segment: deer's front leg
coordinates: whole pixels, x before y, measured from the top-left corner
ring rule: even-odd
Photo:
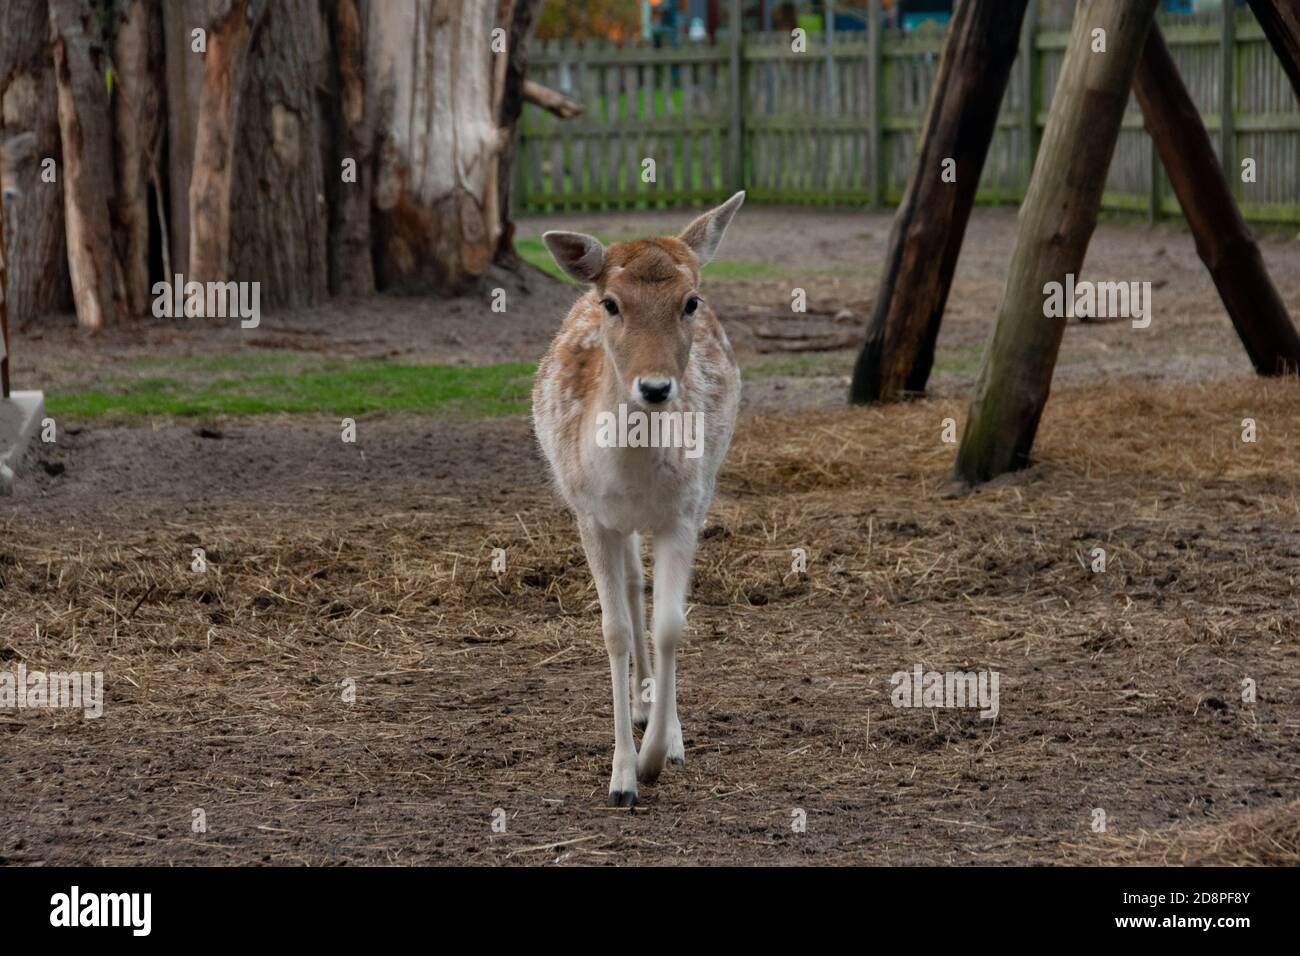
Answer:
[[[644,574],[641,561],[639,536],[634,533],[628,536],[626,555],[627,596],[632,626],[632,714],[634,726],[642,730],[648,726],[650,707],[646,685],[653,686],[645,628],[644,587]]]
[[[633,735],[629,680],[629,662],[633,632],[627,598],[626,567],[627,536],[603,527],[590,518],[579,518],[579,526],[582,540],[601,604],[603,633],[609,657],[613,690],[613,707],[615,731],[615,746],[608,801],[611,806],[631,806],[637,803],[637,757]]]
[[[679,766],[685,763],[684,745],[676,705],[675,662],[677,650],[685,634],[685,607],[696,546],[697,533],[693,524],[684,523],[668,532],[656,535],[654,547],[653,639],[655,648],[655,693],[649,724],[643,738],[637,773],[641,781],[652,782],[657,778],[667,761]]]

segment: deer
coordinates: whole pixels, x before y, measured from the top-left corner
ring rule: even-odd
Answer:
[[[559,495],[573,513],[599,601],[613,690],[614,748],[608,805],[632,807],[639,802],[638,782],[654,783],[667,765],[685,766],[685,749],[676,700],[676,657],[686,632],[686,605],[698,539],[734,432],[740,395],[740,374],[730,342],[716,314],[699,291],[701,269],[714,259],[727,227],[746,196],[743,191],[691,222],[679,235],[603,245],[596,237],[577,232],[547,231],[542,239],[560,269],[587,289],[573,306],[539,365],[532,393],[534,431]],[[627,441],[609,442],[611,419],[661,414],[669,424],[690,413],[699,446],[687,447],[685,430],[668,427],[670,441],[636,443],[635,427],[627,429]],[[646,639],[641,534],[651,535],[654,564],[652,599],[653,673]],[[644,731],[639,752],[633,738],[633,725]]]

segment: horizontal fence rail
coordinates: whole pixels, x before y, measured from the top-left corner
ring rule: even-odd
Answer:
[[[529,75],[583,104],[582,116],[563,121],[530,104],[522,117],[514,194],[517,212],[704,205],[745,187],[756,201],[884,205],[897,203],[905,189],[943,48],[943,30],[928,24],[908,34],[888,29],[807,36],[807,51],[794,52],[789,33],[745,34],[740,45],[739,82],[733,84],[730,41],[724,29],[715,45],[664,47],[557,41],[534,45]],[[1261,222],[1300,223],[1300,106],[1277,58],[1251,13],[1243,8],[1228,22],[1219,11],[1194,15],[1160,14],[1160,27],[1209,131],[1246,217]],[[1053,0],[1031,10],[976,198],[981,203],[1016,203],[1023,197],[1068,43],[1072,2]],[[1107,181],[1104,209],[1144,212],[1152,218],[1181,212],[1145,130],[1136,100],[1131,98]],[[1242,162],[1254,161],[1254,182],[1242,182]]]

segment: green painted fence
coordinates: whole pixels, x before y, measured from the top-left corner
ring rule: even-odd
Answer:
[[[530,104],[520,125],[515,201],[517,212],[707,204],[743,186],[756,201],[891,205],[901,199],[944,44],[941,30],[925,29],[908,34],[890,30],[807,37],[807,51],[795,52],[787,34],[745,34],[734,55],[725,30],[717,45],[671,48],[554,42],[535,46],[530,62],[531,77],[580,101],[587,111],[575,120],[559,120]],[[1161,28],[1222,158],[1226,144],[1231,181],[1246,217],[1259,221],[1300,223],[1300,107],[1277,58],[1248,9],[1227,20],[1217,11],[1193,16],[1160,15]],[[1048,0],[1033,5],[980,185],[979,202],[1019,202],[1025,187],[1064,56],[1073,4],[1070,0]],[[1178,216],[1178,204],[1151,147],[1135,100],[1131,100],[1108,178],[1105,208]],[[1241,182],[1241,163],[1248,158],[1255,163],[1255,183]],[[643,181],[646,159],[654,159],[654,182]]]

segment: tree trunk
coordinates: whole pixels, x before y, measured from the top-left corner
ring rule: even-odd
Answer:
[[[364,25],[368,16],[368,0],[338,0],[332,10],[331,33],[335,72],[334,125],[336,146],[325,169],[327,192],[331,200],[329,243],[331,292],[344,295],[367,295],[375,290],[375,279],[371,248],[371,228],[370,215],[373,181],[374,104],[366,74]]]
[[[189,188],[189,261],[187,278],[198,282],[225,281],[230,273],[231,197],[235,141],[248,47],[253,34],[266,9],[265,0],[225,0],[219,3],[207,29],[207,46],[194,142],[193,166]]]
[[[1135,77],[1135,90],[1151,135],[1195,239],[1198,255],[1209,269],[1231,320],[1259,374],[1294,373],[1300,369],[1300,339],[1268,274],[1258,248],[1237,207],[1198,110],[1189,95],[1157,25],[1151,28]]]
[[[200,97],[204,78],[204,54],[194,51],[192,30],[208,27],[208,0],[168,0],[162,4],[167,100],[166,176],[167,182],[168,257],[171,262],[170,273],[187,273],[189,269],[190,217],[189,193],[192,176]]]
[[[318,303],[328,295],[327,236],[321,126],[315,92],[325,86],[325,50],[325,26],[317,0],[279,0],[271,4],[247,52],[234,155],[235,191],[225,184],[230,198],[230,233],[239,238],[229,253],[229,278],[260,282],[261,305],[297,307]]]
[[[499,195],[497,205],[500,222],[498,245],[494,257],[497,262],[512,269],[518,269],[521,264],[513,244],[515,228],[511,216],[511,196],[518,139],[516,132],[529,86],[526,79],[528,46],[537,23],[541,0],[501,0],[500,23],[509,24],[509,52],[501,82],[499,102],[498,125],[510,135],[502,148],[498,178]],[[538,91],[546,88],[533,84]]]
[[[161,148],[163,84],[161,61],[161,21],[156,8],[147,0],[126,0],[121,9],[114,45],[115,74],[114,101],[117,189],[114,217],[121,243],[126,305],[134,315],[145,315],[151,305],[150,252],[157,207],[150,189],[159,190],[163,184],[155,177]]]
[[[961,0],[956,7],[924,124],[921,143],[905,193],[893,223],[884,274],[851,385],[850,401],[861,403],[897,400],[903,392],[923,392],[932,367],[935,345],[959,253],[1016,54],[1027,0]],[[943,181],[943,164],[955,159],[955,182]]]
[[[1250,5],[1266,36],[1280,60],[1295,92],[1296,97],[1300,102],[1300,4],[1295,0],[1249,0]]]
[[[16,327],[37,316],[72,308],[63,213],[63,175],[50,182],[41,182],[41,161],[47,158],[62,168],[57,92],[49,46],[50,18],[46,0],[7,0],[0,37],[0,187],[13,190],[7,203],[4,240],[8,254],[8,314]]]
[[[1020,225],[993,337],[986,351],[972,406],[957,457],[956,474],[969,482],[979,482],[1026,465],[1046,400],[1066,319],[1044,315],[1044,289],[1048,282],[1061,282],[1081,268],[1100,208],[1101,197],[1138,61],[1153,19],[1157,0],[1083,0],[1076,9],[1069,44],[1029,188],[1020,211]],[[1093,30],[1105,30],[1105,53],[1092,53]]]
[[[472,288],[489,267],[498,250],[505,214],[501,207],[500,177],[502,156],[510,148],[511,130],[499,126],[506,74],[506,52],[494,53],[491,46],[498,13],[497,4],[480,0],[412,0],[408,3],[371,3],[368,8],[367,75],[377,107],[378,152],[374,196],[373,240],[377,283],[381,289],[459,293]],[[517,0],[530,12],[538,0]]]
[[[3,230],[0,228],[0,399],[8,399],[10,392],[9,332],[8,287],[8,272]],[[4,191],[0,188],[0,223],[4,222]]]
[[[104,64],[97,52],[99,38],[89,35],[94,15],[87,0],[50,0],[51,31],[58,96],[58,110],[63,148],[68,262],[79,324],[94,330],[114,322],[119,309],[122,283],[113,240],[110,210],[114,194],[113,146]]]

